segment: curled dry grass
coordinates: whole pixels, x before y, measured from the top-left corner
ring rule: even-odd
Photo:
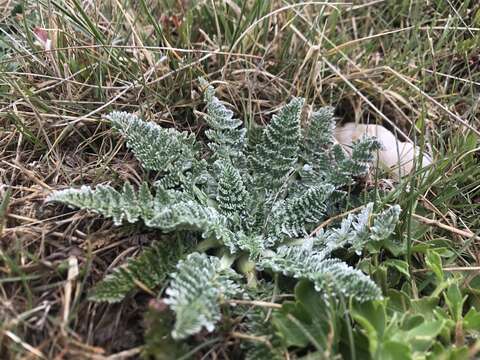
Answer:
[[[248,124],[267,122],[273,110],[292,95],[300,95],[316,105],[335,104],[341,120],[380,123],[431,150],[437,162],[426,184],[413,177],[391,194],[407,210],[454,228],[479,234],[480,179],[478,165],[478,113],[480,17],[475,1],[450,1],[435,5],[431,2],[362,1],[351,4],[285,1],[116,1],[0,1],[0,112],[0,352],[4,358],[117,358],[138,356],[142,342],[142,316],[149,297],[141,294],[118,305],[94,304],[86,301],[86,295],[94,283],[157,235],[137,229],[113,227],[110,222],[89,214],[43,203],[50,190],[83,184],[138,182],[148,176],[101,119],[111,109],[131,110],[159,123],[202,134],[203,126],[193,109],[201,110],[196,79],[202,75],[216,82],[221,97],[233,104],[238,114],[253,114],[242,119]],[[478,244],[457,232],[435,226],[423,227],[406,221],[403,230],[412,244],[440,241],[459,251],[452,265],[469,266],[478,272]],[[424,260],[418,255],[407,260],[421,274]]]

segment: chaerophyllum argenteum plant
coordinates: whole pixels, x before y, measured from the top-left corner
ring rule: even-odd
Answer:
[[[147,227],[175,235],[176,241],[156,241],[135,259],[116,269],[96,286],[91,298],[96,301],[117,302],[134,289],[145,288],[153,290],[162,284],[169,283],[164,295],[165,301],[175,314],[175,324],[171,332],[174,339],[183,339],[202,330],[213,331],[221,316],[221,306],[229,300],[248,297],[252,288],[262,295],[257,282],[275,278],[274,274],[310,282],[319,296],[351,298],[361,302],[382,298],[381,291],[367,275],[334,256],[336,250],[348,248],[360,253],[367,243],[382,241],[392,234],[400,211],[396,205],[374,215],[372,202],[345,218],[336,226],[314,230],[330,216],[345,210],[346,189],[366,174],[379,144],[374,138],[363,138],[353,144],[350,157],[335,141],[333,135],[335,124],[332,108],[326,107],[312,113],[301,127],[304,99],[294,98],[277,113],[260,133],[249,132],[233,114],[214,94],[214,89],[201,82],[205,89],[206,114],[205,120],[209,127],[205,134],[208,141],[205,147],[193,134],[162,127],[152,122],[145,122],[135,115],[123,112],[112,112],[107,117],[112,127],[124,137],[128,146],[146,169],[157,172],[160,180],[150,184],[145,182],[137,189],[127,182],[120,190],[107,185],[57,191],[50,195],[49,200],[92,211],[113,219],[115,224],[142,222]]]

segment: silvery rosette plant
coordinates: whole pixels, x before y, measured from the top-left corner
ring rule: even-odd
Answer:
[[[176,234],[171,241],[155,241],[137,257],[116,269],[97,285],[90,298],[96,301],[118,302],[127,294],[141,288],[152,290],[168,282],[164,295],[165,301],[175,314],[175,324],[171,333],[174,339],[183,339],[204,329],[212,332],[221,317],[221,307],[230,299],[244,298],[257,286],[259,277],[269,280],[261,274],[275,274],[311,282],[320,296],[351,297],[360,302],[381,298],[381,291],[367,275],[335,257],[333,253],[343,247],[360,253],[367,243],[381,241],[391,235],[398,219],[400,208],[396,205],[374,215],[371,203],[345,218],[336,226],[314,231],[317,226],[334,214],[345,210],[345,189],[367,173],[375,151],[380,146],[374,138],[363,138],[353,144],[350,157],[333,139],[335,123],[332,108],[326,107],[312,113],[301,126],[304,99],[294,98],[274,115],[269,124],[259,131],[248,131],[229,109],[214,94],[214,89],[202,83],[205,89],[206,114],[204,118],[209,127],[205,134],[208,141],[206,146],[198,141],[193,134],[162,127],[152,122],[145,122],[135,115],[123,112],[112,112],[107,117],[112,127],[126,139],[127,144],[145,169],[158,172],[159,180],[152,184],[145,182],[137,189],[127,182],[120,190],[107,185],[57,191],[50,195],[49,200],[92,211],[113,219],[115,224],[143,222],[146,227],[157,229],[163,233]]]

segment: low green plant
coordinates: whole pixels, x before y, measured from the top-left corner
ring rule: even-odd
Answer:
[[[438,359],[465,360],[474,358],[480,329],[480,315],[476,290],[460,288],[465,278],[458,274],[446,274],[436,271],[443,266],[439,255],[429,252],[426,258],[427,267],[430,273],[426,275],[423,282],[433,282],[433,291],[425,291],[421,297],[415,296],[407,281],[402,281],[401,287],[396,284],[397,277],[407,277],[399,266],[391,266],[383,262],[379,267],[386,266],[385,274],[389,281],[385,299],[360,303],[353,300],[348,302],[335,301],[319,296],[310,282],[302,280],[295,287],[293,300],[283,301],[281,308],[272,312],[270,328],[266,329],[265,322],[266,314],[255,323],[256,318],[250,319],[249,333],[258,337],[263,336],[268,339],[273,351],[265,343],[259,342],[250,344],[249,352],[254,354],[251,359],[275,358],[275,354],[279,353],[279,359],[287,352],[291,358],[301,357],[305,349],[310,349],[307,359],[314,359],[431,360]]]
[[[152,184],[143,183],[137,191],[127,182],[120,191],[108,185],[56,191],[48,199],[92,211],[113,219],[115,224],[142,222],[145,226],[176,235],[171,241],[154,243],[140,255],[114,271],[98,284],[91,296],[92,301],[118,302],[128,293],[142,288],[151,290],[168,281],[164,302],[174,311],[176,320],[170,335],[175,339],[184,339],[203,330],[213,331],[221,318],[222,305],[255,296],[264,297],[265,283],[274,283],[279,276],[308,282],[320,299],[354,299],[360,303],[383,298],[380,289],[367,275],[334,255],[347,249],[360,254],[366,244],[383,241],[393,233],[400,211],[399,206],[393,206],[375,215],[373,203],[369,203],[347,216],[336,226],[316,228],[323,221],[346,210],[349,199],[345,190],[366,174],[379,144],[374,138],[365,137],[354,143],[349,157],[333,138],[335,123],[332,107],[322,108],[306,117],[305,126],[301,126],[304,99],[294,98],[276,114],[265,128],[248,131],[226,106],[214,94],[214,89],[202,82],[205,92],[206,111],[205,120],[210,129],[204,133],[208,140],[205,146],[191,134],[143,121],[135,115],[122,112],[112,112],[107,117],[111,124],[126,140],[127,145],[146,169],[157,172],[160,179]],[[199,239],[196,244],[182,234]],[[282,321],[277,315],[275,324]]]

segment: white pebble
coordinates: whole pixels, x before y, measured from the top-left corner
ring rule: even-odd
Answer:
[[[351,147],[353,141],[359,139],[364,135],[376,137],[382,145],[382,149],[378,153],[378,163],[380,167],[389,172],[392,177],[397,180],[401,177],[408,175],[413,170],[415,156],[417,161],[419,167],[425,167],[432,164],[432,158],[424,152],[422,157],[419,160],[420,148],[408,142],[400,142],[391,131],[380,125],[370,125],[362,124],[348,123],[343,126],[335,128],[335,138],[350,155]]]

